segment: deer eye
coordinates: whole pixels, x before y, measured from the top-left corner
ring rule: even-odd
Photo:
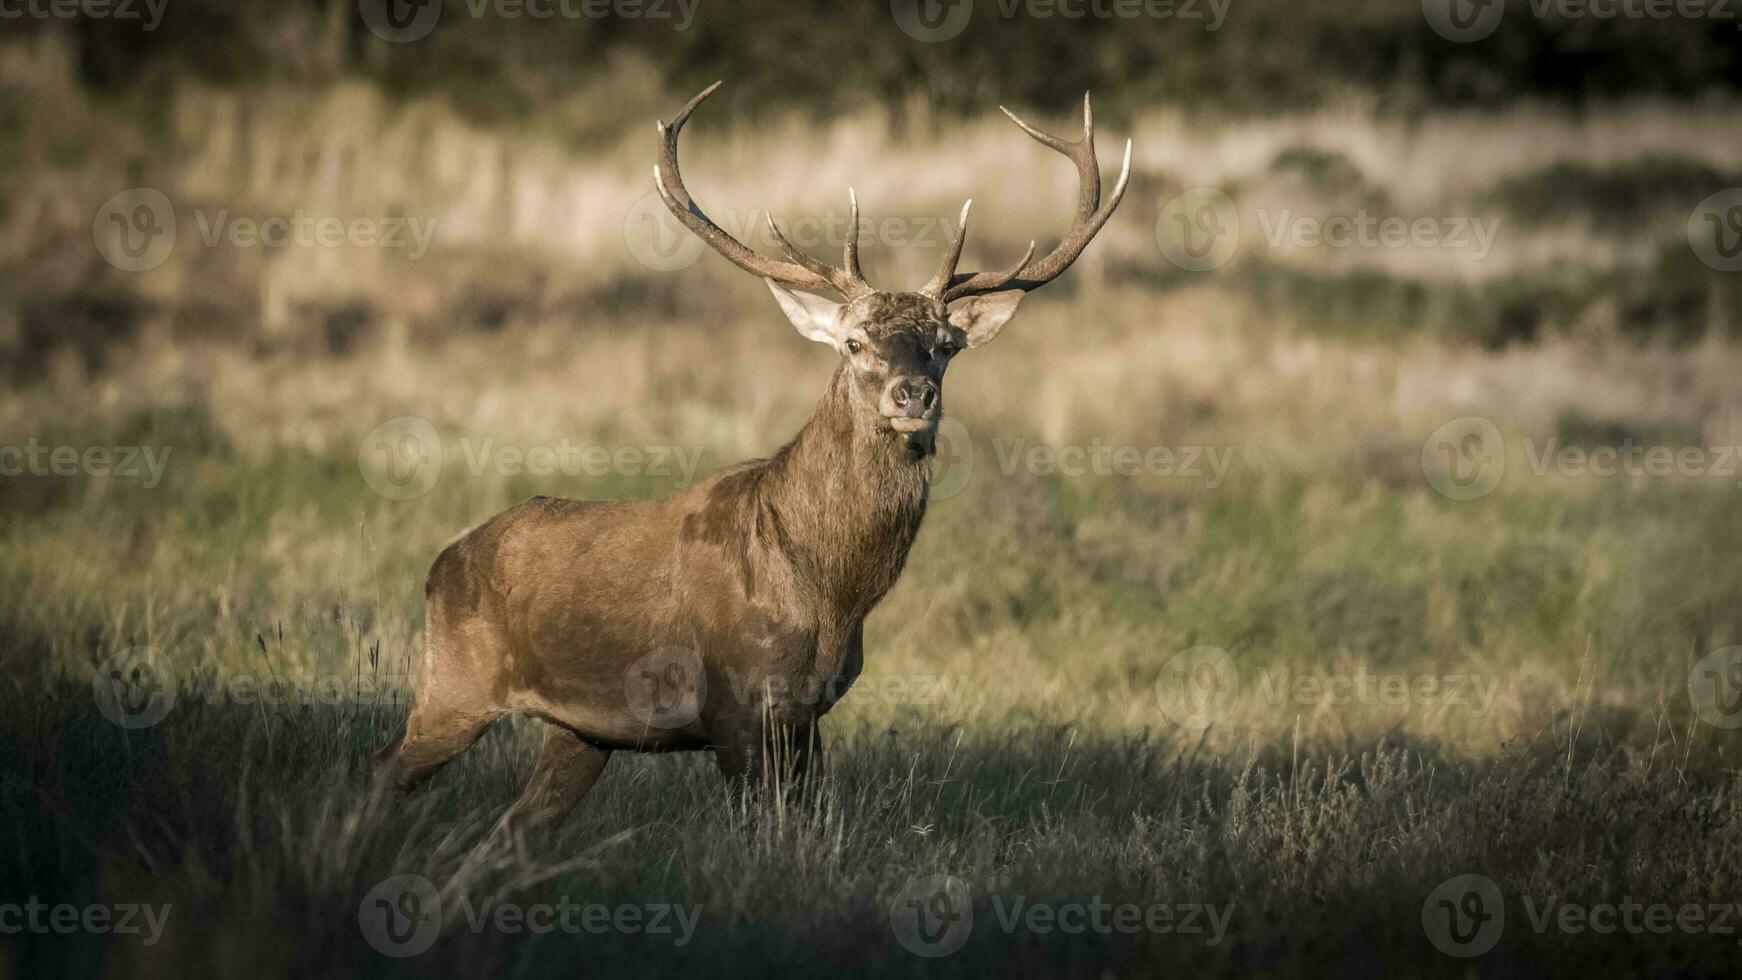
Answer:
[[[857,354],[862,351],[863,346],[859,341],[850,339],[846,343],[846,348],[850,354]]]

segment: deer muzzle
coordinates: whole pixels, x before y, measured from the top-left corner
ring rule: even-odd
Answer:
[[[880,404],[881,412],[893,428],[904,433],[918,432],[935,427],[941,415],[941,392],[936,382],[926,376],[906,376],[893,379],[886,385]]]

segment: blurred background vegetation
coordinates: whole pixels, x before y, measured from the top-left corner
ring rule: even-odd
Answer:
[[[740,218],[767,207],[786,220],[837,208],[846,184],[874,182],[867,213],[944,220],[971,194],[982,202],[971,248],[990,262],[1057,231],[1070,176],[1007,130],[991,108],[1004,103],[1059,126],[1085,89],[1095,92],[1105,154],[1127,133],[1139,140],[1134,194],[1094,263],[1098,282],[1132,281],[1163,291],[1213,280],[1278,316],[1347,336],[1425,330],[1495,346],[1574,329],[1609,329],[1637,340],[1684,342],[1736,330],[1734,279],[1689,259],[1684,222],[1703,197],[1742,180],[1733,128],[1742,57],[1732,19],[1572,17],[1513,1],[1489,38],[1458,44],[1429,29],[1416,3],[1240,0],[1219,9],[1202,0],[1167,18],[1006,15],[1005,0],[982,0],[960,36],[925,44],[902,32],[886,3],[766,2],[653,8],[668,16],[500,16],[482,0],[447,0],[431,34],[408,44],[375,35],[350,0],[173,0],[153,31],[119,18],[9,20],[0,44],[0,342],[16,376],[68,351],[89,368],[143,327],[173,328],[173,336],[300,337],[339,351],[384,330],[435,331],[647,308],[682,311],[719,270],[672,275],[629,260],[622,223],[648,190],[649,126],[706,83],[727,79],[689,141],[706,199]],[[431,255],[414,269],[394,255],[288,255],[185,245],[163,271],[119,276],[89,249],[91,217],[118,190],[143,185],[166,191],[186,227],[215,213],[416,216],[441,223]],[[1160,262],[1152,231],[1165,201],[1199,184],[1230,192],[1254,240],[1253,205],[1292,213],[1494,217],[1503,224],[1494,255],[1247,247],[1211,276]],[[914,275],[936,252],[931,240],[885,260]]]
[[[1216,30],[1192,19],[1003,16],[1007,1],[977,0],[965,32],[945,43],[919,44],[897,31],[888,3],[821,0],[702,0],[686,29],[673,30],[673,20],[648,17],[470,17],[468,0],[449,0],[434,33],[418,44],[394,45],[372,36],[349,0],[172,0],[160,27],[148,34],[122,19],[82,20],[77,25],[80,77],[87,85],[113,92],[157,91],[186,77],[224,86],[327,83],[342,77],[367,79],[398,97],[445,94],[475,119],[537,118],[549,101],[608,72],[615,58],[642,58],[680,90],[727,77],[737,83],[725,101],[738,110],[793,106],[818,116],[880,104],[919,100],[957,114],[980,113],[990,101],[1063,111],[1085,88],[1099,92],[1111,120],[1157,105],[1179,105],[1207,112],[1269,114],[1315,108],[1353,92],[1379,93],[1383,109],[1400,113],[1541,99],[1578,107],[1617,98],[1733,95],[1742,84],[1742,55],[1734,21],[1720,17],[1569,17],[1559,9],[1536,17],[1528,0],[1500,0],[1508,9],[1493,35],[1478,44],[1456,43],[1424,29],[1420,4],[1369,0],[1233,0]],[[1209,18],[1207,0],[1176,8]],[[14,34],[32,30],[25,21],[7,29]]]

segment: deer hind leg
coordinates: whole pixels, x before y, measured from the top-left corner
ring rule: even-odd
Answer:
[[[545,721],[545,739],[535,771],[521,795],[503,818],[503,822],[521,826],[537,826],[555,821],[568,814],[591,789],[601,775],[610,756],[610,750],[590,743],[567,727]]]
[[[494,671],[490,665],[501,663],[500,646],[493,631],[473,620],[464,630],[451,628],[441,601],[432,599],[429,605],[424,658],[420,670],[414,705],[399,739],[376,757],[377,780],[385,780],[402,792],[410,791],[429,779],[435,772],[478,740],[485,730],[507,711],[492,695]]]
[[[424,783],[443,766],[474,743],[503,712],[494,708],[469,712],[420,704],[408,718],[405,731],[398,740],[378,757],[377,773],[401,792],[409,792]]]

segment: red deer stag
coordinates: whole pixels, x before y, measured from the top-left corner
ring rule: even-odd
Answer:
[[[842,267],[829,267],[798,250],[768,221],[785,262],[755,253],[708,218],[684,188],[676,153],[680,130],[718,82],[692,99],[661,133],[655,184],[666,205],[686,227],[738,267],[763,278],[800,334],[836,349],[841,361],[807,425],[771,458],[742,463],[663,500],[585,501],[536,497],[467,532],[441,552],[428,575],[425,649],[412,710],[400,739],[382,754],[382,775],[403,790],[414,787],[475,741],[493,721],[514,710],[542,719],[546,737],[536,771],[510,814],[536,823],[566,813],[593,785],[613,751],[711,750],[728,779],[759,781],[771,752],[781,751],[782,772],[801,776],[816,750],[818,722],[862,671],[864,619],[897,580],[925,513],[930,458],[943,408],[941,382],[954,354],[996,337],[1026,292],[1043,286],[1069,267],[1114,212],[1130,177],[1131,146],[1112,195],[1103,201],[1087,95],[1082,138],[1074,143],[1045,134],[1005,110],[1025,133],[1074,162],[1081,180],[1074,222],[1057,247],[1036,262],[1033,248],[1008,271],[956,272],[966,232],[967,208],[934,277],[917,292],[883,292],[870,287],[859,269],[856,199]]]

